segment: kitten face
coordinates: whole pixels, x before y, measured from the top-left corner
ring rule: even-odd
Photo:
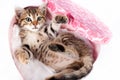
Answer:
[[[37,31],[44,25],[46,20],[45,15],[46,17],[46,11],[45,7],[39,8],[41,7],[28,7],[23,9],[18,8],[20,9],[16,9],[16,18],[20,27],[31,31]]]

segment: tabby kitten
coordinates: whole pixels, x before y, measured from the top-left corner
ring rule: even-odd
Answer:
[[[30,58],[30,57],[34,57],[48,66],[52,67],[56,71],[55,75],[52,76],[48,78],[45,79],[47,80],[76,80],[81,78],[86,75],[91,71],[93,62],[92,51],[92,50],[83,40],[76,38],[73,34],[67,33],[58,33],[58,32],[60,28],[61,24],[65,24],[67,22],[67,18],[65,16],[59,15],[58,15],[53,18],[51,23],[46,25],[46,11],[45,7],[39,8],[41,7],[27,7],[29,8],[21,9],[17,9],[16,12],[16,17],[18,24],[20,28],[20,34],[19,34],[21,39],[22,45],[19,49],[17,49],[15,53],[18,60],[22,63],[28,63]]]
[[[23,48],[25,48],[25,47],[32,52],[35,58],[36,58],[38,54],[36,53],[39,48],[39,45],[46,40],[51,39],[57,36],[57,33],[59,29],[61,26],[61,24],[66,23],[67,17],[59,15],[54,16],[51,22],[49,23],[51,24],[47,24],[46,15],[46,6],[41,6],[43,7],[39,6],[41,7],[27,7],[23,9],[21,8],[16,8],[16,17],[17,23],[20,29],[19,35],[21,39],[22,44],[21,48],[16,51],[17,56],[20,62],[24,63],[28,63],[28,61],[29,55],[25,53],[29,53],[25,51],[27,50]],[[63,22],[59,22],[60,19]]]

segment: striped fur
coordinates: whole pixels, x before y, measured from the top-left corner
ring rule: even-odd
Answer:
[[[50,24],[45,25],[46,17],[45,19],[46,11],[44,6],[42,11],[40,8],[41,7],[36,7],[28,8],[30,7],[23,9],[21,10],[23,11],[16,10],[17,16],[16,18],[20,27],[20,32],[19,34],[21,38],[22,45],[19,50],[18,48],[15,53],[16,53],[16,57],[21,63],[25,63],[26,65],[29,61],[29,58],[32,57],[39,60],[40,61],[54,69],[55,69],[56,73],[56,74],[50,77],[46,78],[46,80],[76,80],[81,78],[85,76],[91,71],[93,62],[92,51],[92,50],[83,40],[76,38],[73,34],[69,33],[58,33],[61,26],[61,25],[66,23],[67,21],[67,17],[65,16],[60,15],[56,15],[52,20]],[[41,16],[41,20],[40,21],[34,20],[37,19],[38,18],[38,15]],[[32,20],[27,19],[26,20],[26,16],[30,18]],[[35,25],[33,20],[37,21]],[[32,15],[32,19],[31,17]],[[29,27],[31,28],[28,28]]]

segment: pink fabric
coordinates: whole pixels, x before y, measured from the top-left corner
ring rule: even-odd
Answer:
[[[8,36],[9,36],[9,41],[11,53],[13,53],[12,44],[12,37],[13,35],[12,34],[14,25],[16,22],[15,16],[14,16],[10,24]]]
[[[78,6],[69,0],[43,0],[43,1],[48,3],[47,5],[48,9],[52,15],[59,14],[57,13],[67,15],[69,19],[69,26],[66,26],[65,28],[74,32],[75,34],[76,32],[76,35],[85,37],[86,38],[87,38],[93,42],[99,44],[107,43],[110,40],[111,34],[110,30],[109,30],[105,24],[101,22],[98,18],[87,10],[83,8]]]

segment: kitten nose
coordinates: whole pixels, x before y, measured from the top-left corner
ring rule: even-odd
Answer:
[[[34,21],[32,22],[36,29],[37,24],[37,21]]]

